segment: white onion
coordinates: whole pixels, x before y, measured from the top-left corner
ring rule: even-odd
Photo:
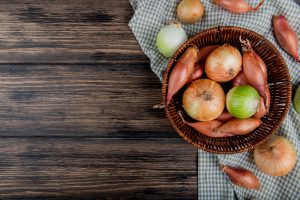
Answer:
[[[188,38],[184,30],[180,24],[175,23],[173,24],[168,25],[161,29],[157,36],[156,43],[156,45],[159,51],[163,56],[168,57],[168,58],[173,56],[174,54],[178,49],[187,39]]]

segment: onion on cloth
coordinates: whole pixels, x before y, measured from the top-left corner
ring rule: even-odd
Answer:
[[[297,156],[296,154],[296,150],[293,144],[289,141],[283,137],[279,136],[273,136],[271,139],[262,144],[255,148],[254,152],[254,156],[255,162],[258,168],[265,173],[272,176],[283,176],[287,174],[291,171],[292,171],[296,163]]]

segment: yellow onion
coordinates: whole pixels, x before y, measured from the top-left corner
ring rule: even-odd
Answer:
[[[296,150],[292,143],[290,142],[286,139],[280,136],[273,136],[271,139],[255,148],[254,152],[254,156],[255,162],[258,168],[265,173],[272,176],[283,176],[289,173],[294,167],[296,163],[296,157],[297,159]]]
[[[207,79],[200,79],[191,83],[185,91],[183,95],[183,107],[187,114],[194,119],[200,121],[208,121],[216,119],[223,111],[225,106],[225,94],[222,88],[219,84],[214,81]]]
[[[179,4],[177,8],[177,15],[181,22],[190,24],[199,21],[202,17],[204,13],[204,7],[200,1],[201,0],[182,0]]]
[[[217,82],[226,82],[231,80],[241,71],[242,67],[242,57],[240,53],[236,48],[229,45],[224,45],[212,51],[212,52],[208,57],[205,64],[205,70],[207,77]]]

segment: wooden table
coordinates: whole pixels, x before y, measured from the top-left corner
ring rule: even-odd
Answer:
[[[23,0],[1,0],[0,5],[0,119],[0,199],[166,199],[197,199],[197,150],[179,137],[169,124],[162,110],[155,110],[151,107],[161,101],[161,82],[150,70],[149,61],[141,50],[128,25],[134,11],[127,0]]]

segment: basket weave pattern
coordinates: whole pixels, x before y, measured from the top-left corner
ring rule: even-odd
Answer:
[[[261,143],[265,141],[272,135],[273,135],[280,126],[284,119],[288,111],[291,101],[291,86],[290,77],[287,66],[284,60],[277,49],[267,40],[262,36],[252,31],[243,28],[226,26],[220,26],[199,33],[195,36],[191,38],[181,46],[170,61],[164,74],[162,88],[162,94],[163,102],[165,102],[167,93],[167,85],[170,74],[178,59],[189,46],[195,45],[199,48],[210,45],[218,45],[229,44],[241,50],[241,47],[239,37],[249,40],[254,50],[264,61],[267,66],[268,74],[268,82],[271,94],[271,102],[269,110],[269,114],[262,118],[262,125],[250,133],[246,135],[223,138],[212,138],[201,134],[189,126],[185,125],[182,121],[178,113],[179,110],[183,110],[182,106],[182,95],[185,88],[181,89],[173,98],[170,104],[165,109],[166,114],[171,124],[180,136],[182,136],[186,141],[203,150],[214,153],[226,154],[243,152],[254,148]]]

